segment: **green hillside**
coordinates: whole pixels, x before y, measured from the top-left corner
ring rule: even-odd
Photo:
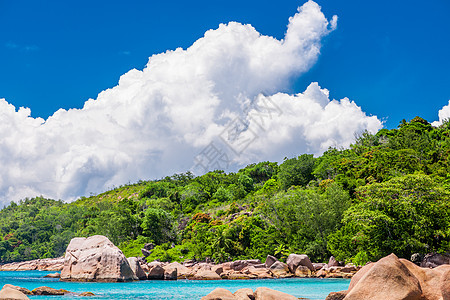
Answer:
[[[196,177],[189,173],[178,174],[158,180],[126,185],[98,195],[68,203],[38,197],[11,204],[0,211],[0,261],[5,262],[61,256],[71,238],[96,234],[106,235],[129,256],[141,255],[140,250],[147,241],[158,245],[148,259],[177,260],[210,258],[216,262],[236,259],[265,258],[268,253],[281,258],[292,252],[308,254],[314,261],[326,261],[331,254],[339,259],[359,263],[377,259],[393,252],[399,256],[409,258],[412,253],[450,252],[450,122],[436,128],[418,116],[409,122],[403,121],[397,129],[383,130],[374,135],[363,132],[349,149],[330,149],[317,158],[307,154],[285,159],[282,163],[264,162],[252,164],[235,173],[216,171]]]

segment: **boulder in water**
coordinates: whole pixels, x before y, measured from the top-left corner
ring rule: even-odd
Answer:
[[[97,235],[86,238],[76,238],[72,239],[67,248],[64,262],[64,266],[61,275],[61,280],[66,281],[88,281],[117,282],[130,281],[138,279],[131,268],[128,261],[120,249],[115,246],[108,238],[104,236]]]

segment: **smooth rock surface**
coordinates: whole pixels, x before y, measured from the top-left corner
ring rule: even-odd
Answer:
[[[8,286],[4,286],[0,291],[0,299],[3,300],[25,300],[29,299],[25,294],[18,290],[14,288],[12,288]]]
[[[146,274],[142,268],[138,258],[134,257],[127,258],[128,261],[130,266],[135,275],[139,280],[143,280],[147,279],[147,275]]]
[[[266,259],[265,264],[266,268],[270,268],[270,266],[274,264],[274,263],[278,261],[279,260],[275,257],[270,255],[268,255]]]
[[[254,300],[254,294],[252,289],[248,288],[242,288],[244,289],[239,289],[235,292],[232,294],[235,296],[236,300]]]
[[[86,238],[76,238],[72,239],[67,248],[64,263],[64,267],[61,273],[61,280],[66,281],[89,281],[118,282],[129,281],[138,279],[131,268],[128,261],[120,249],[115,246],[108,238],[104,236],[97,235]]]
[[[201,300],[237,300],[237,298],[229,291],[225,289],[221,288],[217,288],[207,295],[201,298]]]
[[[381,259],[371,267],[365,271],[365,273],[349,290],[345,300],[378,299],[403,300],[422,300],[422,292],[419,281],[398,258],[398,257],[392,254]]]
[[[298,298],[294,296],[278,291],[264,287],[259,287],[254,291],[255,300],[298,300]]]
[[[7,287],[12,288],[18,290],[26,295],[31,295],[32,293],[31,291],[27,289],[22,287],[16,286],[9,284],[5,284],[4,287]]]
[[[311,271],[315,271],[315,269],[310,260],[308,256],[304,254],[302,255],[294,254],[290,254],[287,259],[286,262],[289,268],[290,272],[294,274],[297,267],[300,265],[308,267]]]
[[[278,261],[273,264],[272,265],[269,269],[276,278],[283,278],[292,276],[292,274],[290,274],[288,265],[284,263]]]

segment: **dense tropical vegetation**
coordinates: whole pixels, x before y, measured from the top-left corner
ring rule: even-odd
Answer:
[[[126,185],[98,195],[68,203],[38,197],[11,204],[0,211],[0,261],[4,262],[61,256],[71,238],[96,234],[106,235],[129,256],[141,255],[140,250],[145,243],[152,242],[157,246],[147,259],[177,260],[210,258],[218,262],[241,258],[265,258],[268,253],[281,258],[292,252],[308,254],[314,261],[324,261],[332,254],[339,259],[361,263],[379,258],[392,252],[402,257],[409,257],[412,253],[450,252],[450,122],[435,128],[418,116],[409,122],[403,121],[397,129],[384,129],[373,135],[366,132],[360,135],[349,149],[331,148],[318,158],[306,154],[284,160],[281,164],[265,162],[250,165],[234,173],[215,171],[196,177],[190,173],[178,174],[158,180]]]

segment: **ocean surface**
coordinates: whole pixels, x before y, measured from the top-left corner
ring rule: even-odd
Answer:
[[[301,298],[312,299],[325,299],[330,292],[345,290],[348,288],[350,279],[326,279],[304,278],[276,279],[254,280],[224,280],[204,281],[188,280],[166,281],[142,281],[123,283],[93,283],[61,282],[57,279],[43,278],[46,274],[55,272],[33,271],[0,271],[0,289],[5,284],[11,284],[23,287],[31,290],[41,286],[48,286],[57,289],[65,289],[69,291],[78,293],[85,292],[92,292],[98,296],[83,298],[84,299],[175,299],[179,300],[184,299],[199,299],[218,287],[224,288],[234,292],[238,289],[243,288],[250,288],[255,289],[262,286],[285,292]],[[74,296],[64,295],[66,296],[28,296],[32,299],[66,299],[81,298]]]

